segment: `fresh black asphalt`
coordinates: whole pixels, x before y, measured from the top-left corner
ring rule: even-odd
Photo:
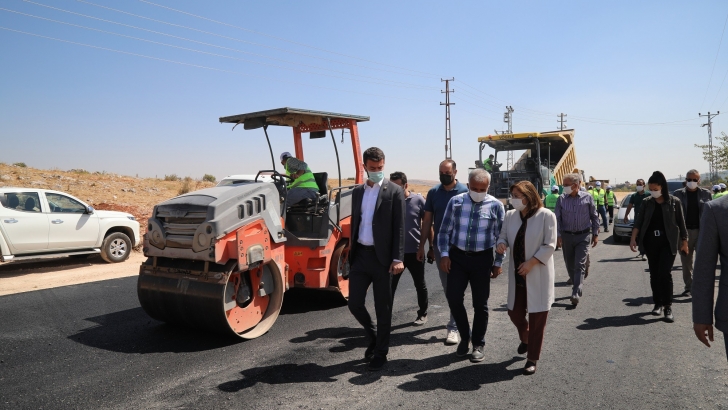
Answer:
[[[572,309],[561,252],[556,253],[557,280],[556,301],[549,316],[543,353],[535,376],[520,375],[526,359],[516,353],[519,338],[506,313],[507,276],[493,280],[490,301],[491,314],[486,340],[486,360],[476,365],[455,356],[455,347],[444,345],[447,304],[434,266],[427,264],[427,280],[430,293],[429,322],[421,328],[410,325],[416,316],[416,295],[408,272],[400,283],[394,306],[392,339],[388,365],[383,372],[368,372],[362,359],[366,342],[362,331],[339,296],[331,292],[291,290],[285,294],[283,312],[270,332],[256,340],[242,341],[163,324],[148,317],[140,307],[136,295],[136,277],[98,282],[0,297],[0,408],[16,409],[97,408],[341,408],[352,409],[407,408],[515,408],[542,409],[622,408],[659,409],[728,408],[728,369],[722,333],[717,332],[715,344],[709,349],[702,346],[692,333],[690,297],[677,297],[674,304],[675,324],[651,315],[651,301],[647,263],[634,258],[626,245],[616,244],[609,238],[592,251],[592,266],[581,305]],[[674,267],[675,293],[683,291],[680,267]]]

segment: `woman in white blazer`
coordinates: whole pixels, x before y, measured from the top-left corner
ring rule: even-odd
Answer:
[[[511,205],[515,208],[506,214],[497,245],[497,252],[502,254],[509,248],[508,256],[509,260],[508,314],[518,331],[521,342],[517,350],[519,354],[527,353],[527,360],[523,373],[529,375],[535,373],[542,346],[548,313],[554,300],[554,281],[555,277],[553,255],[557,241],[556,217],[554,213],[544,207],[535,187],[529,181],[520,181],[511,187]]]

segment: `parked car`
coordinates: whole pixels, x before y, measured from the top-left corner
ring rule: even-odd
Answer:
[[[614,220],[613,233],[612,235],[615,243],[621,242],[622,238],[626,238],[627,242],[631,237],[634,222],[634,210],[630,210],[629,215],[627,215],[628,222],[624,224],[624,220],[630,199],[635,194],[631,193],[623,197],[617,212],[617,216]]]
[[[122,262],[129,257],[133,247],[140,243],[139,224],[131,214],[121,212],[96,210],[75,197],[63,192],[41,189],[0,187],[0,261],[5,262],[24,259],[95,254],[100,254],[104,260],[111,263]]]
[[[256,176],[255,174],[243,174],[239,175],[230,175],[222,179],[216,186],[221,186],[234,185],[238,184],[255,182]],[[258,175],[258,182],[273,182],[272,178],[268,175],[264,174]]]

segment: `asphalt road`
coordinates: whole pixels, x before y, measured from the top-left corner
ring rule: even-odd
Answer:
[[[369,373],[362,359],[366,343],[363,332],[335,294],[325,292],[287,292],[282,315],[269,333],[257,339],[243,342],[171,326],[150,319],[139,306],[136,295],[136,277],[130,277],[0,297],[0,408],[366,408],[630,408],[653,409],[676,408],[728,408],[728,370],[722,334],[718,333],[713,348],[704,348],[692,334],[690,298],[678,297],[674,303],[675,323],[670,324],[649,314],[652,309],[647,264],[634,258],[626,245],[614,244],[610,238],[592,251],[592,270],[585,287],[585,295],[577,309],[570,308],[561,252],[556,255],[557,277],[556,302],[549,316],[544,348],[536,375],[521,376],[525,358],[516,354],[518,336],[506,313],[507,276],[494,279],[490,300],[491,316],[486,339],[486,360],[476,365],[455,356],[455,347],[443,346],[447,305],[435,269],[429,264],[427,274],[431,304],[429,322],[423,327],[410,326],[416,315],[416,298],[410,275],[401,280],[394,306],[392,345],[386,371]],[[674,268],[675,294],[682,290],[681,272],[678,265]]]

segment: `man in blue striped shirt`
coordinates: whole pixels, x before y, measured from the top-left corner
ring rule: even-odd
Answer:
[[[437,244],[441,254],[440,269],[448,274],[446,295],[450,309],[460,331],[461,339],[456,352],[457,356],[462,357],[470,354],[470,343],[472,338],[473,349],[470,360],[475,363],[484,360],[484,348],[488,319],[488,309],[487,304],[490,291],[490,279],[499,276],[504,255],[493,253],[505,215],[503,204],[495,198],[487,194],[491,175],[483,169],[476,169],[469,174],[469,192],[452,197],[447,206],[437,238]],[[469,283],[471,287],[474,311],[472,332],[465,331],[470,329],[467,312],[464,306],[464,293]]]
[[[558,198],[555,210],[558,228],[558,237],[557,246],[562,247],[565,264],[572,284],[572,291],[571,304],[577,306],[583,294],[583,284],[590,244],[592,248],[598,245],[599,219],[592,194],[580,190],[581,180],[581,175],[574,173],[563,176],[563,194]]]

